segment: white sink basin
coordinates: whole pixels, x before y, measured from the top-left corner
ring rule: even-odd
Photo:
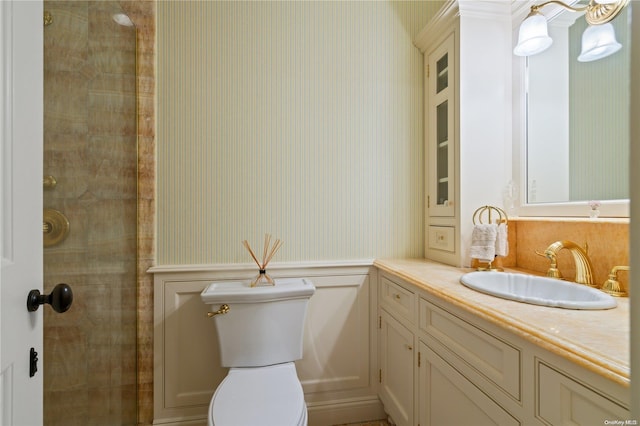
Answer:
[[[503,298],[532,304],[571,309],[610,309],[617,306],[616,300],[608,294],[596,289],[583,285],[551,278],[514,273],[492,272],[477,271],[465,274],[461,277],[460,282],[470,288],[491,295]]]

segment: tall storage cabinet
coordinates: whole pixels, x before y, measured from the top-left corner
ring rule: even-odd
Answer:
[[[455,165],[454,156],[456,148],[456,121],[454,115],[454,109],[457,103],[455,96],[455,53],[454,48],[455,34],[451,33],[442,44],[437,47],[424,58],[428,77],[427,83],[428,101],[427,111],[428,131],[427,144],[429,163],[428,211],[431,217],[455,217],[454,209],[455,199]]]
[[[458,123],[457,110],[458,102],[456,86],[458,80],[455,44],[457,36],[455,24],[452,31],[444,36],[444,40],[425,55],[425,64],[426,136],[425,149],[426,157],[427,219],[425,252],[428,258],[449,263],[456,264],[460,246],[456,212],[457,198],[456,183],[457,179],[456,166],[456,153],[459,144],[457,137]]]
[[[443,8],[416,38],[415,44],[424,53],[425,143],[425,234],[425,257],[456,266],[467,266],[471,263],[468,254],[471,238],[473,212],[482,205],[502,206],[501,191],[511,175],[510,165],[511,157],[511,14],[508,2],[495,2],[479,0],[460,0],[446,3]]]

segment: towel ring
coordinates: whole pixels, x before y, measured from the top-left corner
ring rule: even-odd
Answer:
[[[495,223],[507,223],[508,219],[507,215],[505,211],[497,207],[486,205],[477,209],[474,213],[472,219],[474,225],[478,224],[483,224],[483,217],[487,216],[488,224],[492,223],[492,213],[499,215]]]

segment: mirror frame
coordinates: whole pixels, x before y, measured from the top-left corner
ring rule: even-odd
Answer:
[[[526,151],[527,125],[526,120],[526,98],[525,94],[526,84],[526,57],[519,57],[511,53],[512,59],[512,91],[512,142],[512,180],[518,184],[519,194],[516,216],[541,216],[589,218],[589,210],[588,201],[583,201],[556,203],[526,203],[526,196],[527,192],[526,177],[527,164]],[[601,201],[600,212],[600,217],[615,217],[629,218],[630,214],[629,199],[622,200],[609,200]],[[512,40],[517,40],[519,27],[528,14],[532,5],[541,3],[541,0],[535,1],[527,0],[525,1],[514,1],[512,8]],[[561,7],[553,4],[545,7],[544,14],[550,19],[565,10]],[[566,1],[571,4],[576,1]]]

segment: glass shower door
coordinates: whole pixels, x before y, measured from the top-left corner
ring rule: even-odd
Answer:
[[[44,41],[44,216],[53,215],[68,223],[68,230],[53,235],[45,229],[44,266],[44,290],[48,294],[56,283],[65,282],[73,288],[75,302],[64,315],[45,309],[44,342],[44,425],[133,425],[137,423],[136,400],[136,230],[137,216],[136,31],[124,17],[117,1],[56,1],[44,1],[45,18]],[[113,16],[121,18],[118,24]]]

